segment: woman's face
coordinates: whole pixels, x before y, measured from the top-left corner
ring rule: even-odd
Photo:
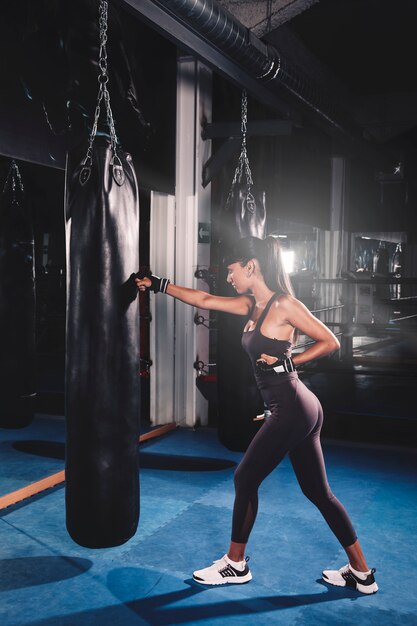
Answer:
[[[227,266],[228,273],[227,276],[227,282],[235,289],[238,294],[242,294],[247,293],[249,287],[248,282],[248,272],[246,266],[242,266],[238,261]]]

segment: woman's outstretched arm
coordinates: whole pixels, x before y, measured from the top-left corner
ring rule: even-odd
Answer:
[[[247,295],[243,295],[235,297],[225,297],[213,295],[204,291],[189,288],[169,283],[165,291],[166,294],[194,307],[209,310],[215,310],[240,315],[248,315],[252,308],[254,299]],[[139,290],[144,290],[151,287],[152,282],[150,278],[145,277],[141,279],[136,278],[135,282]]]

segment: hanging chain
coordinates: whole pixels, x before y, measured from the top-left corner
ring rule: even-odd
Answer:
[[[113,152],[113,157],[112,162],[116,159],[120,162],[117,152],[117,137],[110,102],[110,95],[107,86],[109,80],[107,58],[107,41],[108,19],[108,4],[107,0],[100,0],[99,13],[99,26],[100,44],[98,65],[100,70],[98,77],[99,88],[98,90],[97,103],[94,115],[94,120],[91,132],[86,156],[83,163],[90,166],[92,162],[92,156],[93,142],[96,136],[98,124],[101,112],[101,106],[103,99],[106,111],[107,123],[109,128],[111,145]]]
[[[17,164],[13,158],[4,186],[3,193],[5,193],[11,179],[12,198],[12,202],[17,202],[16,194],[17,184],[21,192],[25,191],[24,190],[23,182],[22,181],[20,171]]]
[[[248,192],[253,183],[252,176],[247,153],[247,93],[245,88],[242,92],[241,107],[241,129],[242,139],[241,150],[237,166],[232,183],[232,187],[237,182],[241,182],[243,174],[245,172],[248,188]]]
[[[241,129],[242,141],[240,154],[234,176],[226,202],[226,208],[230,206],[230,204],[236,183],[241,183],[243,174],[245,173],[247,189],[246,198],[248,211],[253,212],[256,210],[254,197],[251,192],[251,187],[253,184],[252,176],[247,153],[247,93],[245,88],[242,92],[241,105]]]
[[[71,130],[72,126],[70,117],[69,113],[69,109],[70,101],[68,100],[66,104],[66,123],[60,131],[56,130],[53,125],[49,117],[48,110],[47,110],[45,102],[42,102],[42,107],[44,114],[46,122],[53,135],[57,136],[61,136]]]

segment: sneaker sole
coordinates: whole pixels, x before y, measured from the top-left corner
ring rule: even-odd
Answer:
[[[367,586],[356,583],[356,590],[364,594],[373,594],[378,591],[378,587],[377,582]],[[347,587],[353,589],[353,587],[348,587],[344,581],[340,582],[332,581],[323,575],[322,578],[325,583],[335,586],[342,587]]]
[[[249,582],[252,578],[251,572],[246,575],[241,577],[235,577],[228,579],[224,579],[218,582],[206,581],[202,579],[199,579],[193,576],[193,580],[198,583],[203,585],[218,586],[228,584],[243,584]]]

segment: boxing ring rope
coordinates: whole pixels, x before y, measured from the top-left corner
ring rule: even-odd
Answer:
[[[34,496],[65,482],[65,469],[59,472],[44,478],[15,491],[0,497],[0,511]],[[139,437],[139,444],[156,437],[161,436],[177,428],[176,423],[169,423],[145,433]]]
[[[392,323],[393,323],[409,319],[412,319],[417,318],[417,314],[413,314],[413,315],[406,316],[395,318],[390,319],[389,322]]]

